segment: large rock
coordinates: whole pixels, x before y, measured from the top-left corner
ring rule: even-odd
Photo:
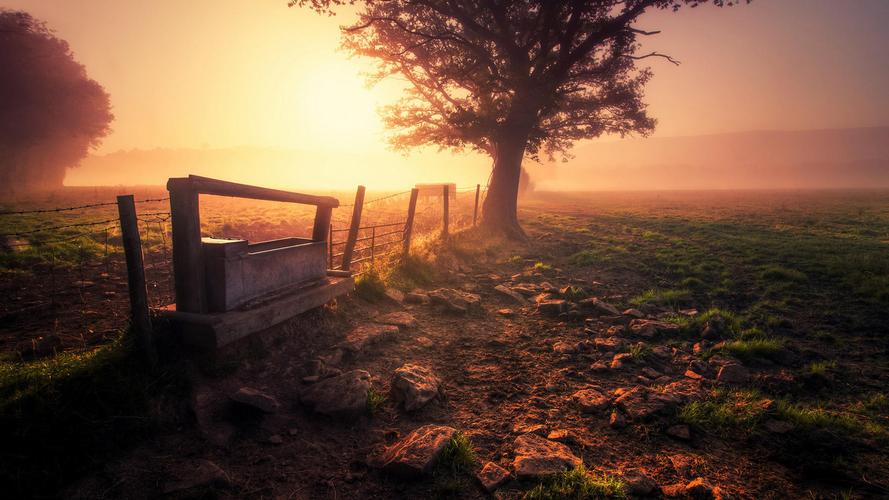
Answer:
[[[402,311],[396,311],[381,316],[375,319],[376,322],[386,325],[393,325],[402,328],[413,328],[417,326],[417,320],[412,314]]]
[[[599,315],[604,315],[619,316],[620,312],[617,308],[595,297],[584,299],[578,302],[579,307],[583,310]]]
[[[367,411],[367,399],[371,384],[370,374],[363,370],[354,370],[334,377],[325,379],[304,390],[300,397],[302,403],[312,408],[315,412],[335,417],[355,417]]]
[[[412,411],[421,408],[440,394],[441,381],[429,368],[415,364],[406,364],[395,371],[391,384],[391,393],[394,401],[403,405],[405,411]]]
[[[399,332],[399,328],[393,325],[375,324],[365,324],[354,328],[347,334],[346,339],[338,346],[343,349],[352,352],[358,352],[370,346],[394,337]]]
[[[549,440],[536,434],[524,434],[515,439],[515,457],[513,464],[516,475],[519,479],[549,477],[582,464],[581,459],[574,455],[568,446],[561,443]]]
[[[615,405],[622,409],[626,415],[635,420],[643,420],[664,410],[667,405],[665,401],[645,388],[640,386],[636,386],[620,395],[615,401]]]
[[[369,458],[369,464],[391,474],[406,478],[416,478],[431,472],[442,452],[457,432],[453,427],[435,425],[425,425],[415,430],[398,442],[387,448],[380,455]]]
[[[577,391],[572,395],[572,399],[582,412],[587,413],[593,413],[604,409],[608,407],[610,403],[610,399],[595,389],[589,388]]]
[[[562,313],[567,311],[568,307],[567,301],[563,299],[552,299],[548,300],[544,300],[538,303],[538,311],[542,314],[549,316],[557,316]]]
[[[251,387],[241,387],[238,391],[231,395],[230,399],[239,404],[251,407],[265,413],[274,413],[278,411],[280,405],[276,398]]]
[[[646,338],[652,338],[658,335],[671,335],[679,333],[679,326],[675,324],[656,320],[634,319],[629,323],[629,329],[634,334]]]
[[[521,294],[513,290],[506,286],[501,284],[494,287],[494,290],[498,292],[508,298],[521,305],[525,305],[528,301]]]
[[[473,312],[482,310],[481,303],[481,299],[479,295],[448,288],[439,288],[428,293],[429,299],[433,304],[440,305],[450,312],[461,313]]]

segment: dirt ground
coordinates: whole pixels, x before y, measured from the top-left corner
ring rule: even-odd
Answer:
[[[692,427],[688,439],[672,436],[665,430],[680,422],[673,411],[647,418],[629,418],[625,426],[610,424],[611,408],[584,413],[571,398],[580,389],[593,388],[609,396],[640,386],[673,393],[679,402],[700,397],[716,385],[712,374],[698,381],[686,372],[695,361],[690,344],[677,345],[668,338],[641,339],[626,335],[627,346],[642,342],[647,356],[626,360],[619,369],[609,367],[615,351],[603,341],[616,336],[608,329],[626,320],[590,315],[551,317],[541,313],[532,301],[523,306],[493,289],[497,284],[576,285],[601,300],[623,302],[629,285],[593,268],[569,276],[556,268],[536,268],[527,262],[503,263],[502,254],[495,257],[452,261],[425,290],[452,288],[480,295],[483,310],[465,315],[449,313],[436,306],[382,301],[373,303],[351,295],[326,308],[302,316],[224,352],[215,359],[214,370],[197,370],[192,406],[195,410],[195,424],[165,432],[69,488],[67,496],[97,498],[195,497],[246,498],[369,498],[488,497],[469,473],[450,478],[430,477],[416,481],[402,481],[367,466],[368,456],[430,422],[455,427],[471,440],[478,460],[476,470],[490,460],[510,470],[516,437],[530,431],[560,438],[593,474],[621,476],[635,471],[652,479],[666,493],[700,476],[724,498],[773,498],[832,497],[844,492],[845,483],[823,483],[799,473],[769,445],[770,438],[748,439]],[[371,373],[374,390],[388,395],[393,372],[407,362],[430,367],[443,381],[443,396],[415,412],[407,413],[388,398],[377,411],[349,421],[313,414],[300,402],[306,363],[331,355],[350,330],[392,311],[406,311],[415,317],[417,324],[339,361],[328,361],[328,366],[344,372],[360,368]],[[252,387],[276,398],[281,408],[270,416],[238,413],[227,400],[240,387]],[[205,459],[222,469],[214,485],[180,489],[174,485],[194,478]],[[519,498],[528,491],[529,483],[512,480],[496,491],[497,498]],[[764,385],[783,375],[782,366],[755,370],[755,379]],[[531,243],[532,253],[557,252],[555,242],[541,243],[538,233]],[[698,371],[718,370],[718,358]],[[497,312],[505,308],[513,309],[513,316]]]

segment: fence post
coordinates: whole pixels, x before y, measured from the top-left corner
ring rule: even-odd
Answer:
[[[350,270],[352,256],[360,226],[365,190],[365,186],[358,185],[356,193],[351,222],[344,250],[341,269],[346,271]]]
[[[449,229],[449,188],[448,184],[443,184],[443,226],[442,235],[444,239],[448,239]]]
[[[410,243],[415,215],[419,189],[414,187],[411,192],[407,216],[404,228],[403,240],[403,253],[405,257],[409,254],[410,248]]]
[[[376,240],[375,242],[376,237],[375,232],[376,234],[376,226],[375,226],[371,228],[372,230],[370,250],[371,252],[371,265],[373,268],[375,261],[375,250]]]
[[[473,226],[474,228],[477,224],[477,219],[479,202],[480,192],[480,184],[477,184],[476,188],[474,208],[473,217]]]
[[[333,256],[334,252],[333,241],[333,223],[329,224],[328,239],[328,252],[329,256],[328,265],[328,269],[333,269]]]
[[[173,263],[176,311],[200,313],[205,311],[204,267],[203,265],[198,192],[192,186],[189,178],[169,179],[167,186],[170,196],[172,234],[173,244]]]
[[[137,347],[141,354],[151,367],[156,363],[157,355],[153,343],[151,322],[149,312],[148,301],[143,259],[141,240],[139,232],[133,195],[123,195],[117,197],[118,209],[127,270],[128,289],[131,308],[131,323],[135,335]]]

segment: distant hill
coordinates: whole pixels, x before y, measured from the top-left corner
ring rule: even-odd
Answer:
[[[542,189],[606,189],[610,190],[693,189],[845,188],[889,187],[889,127],[800,131],[762,131],[681,137],[634,139],[588,143],[575,149],[575,159],[565,164],[557,164],[549,174],[542,169],[533,170],[532,175]]]

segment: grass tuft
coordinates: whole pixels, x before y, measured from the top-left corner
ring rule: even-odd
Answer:
[[[450,440],[444,449],[439,459],[438,467],[452,474],[470,472],[477,462],[477,458],[472,444],[469,438],[461,432],[457,432]]]
[[[373,415],[379,412],[379,410],[383,407],[387,400],[387,396],[386,394],[371,387],[367,394],[367,409],[370,414]]]
[[[355,283],[355,291],[356,295],[370,302],[377,302],[383,299],[385,296],[386,285],[378,271],[373,267],[356,278]]]
[[[679,417],[684,423],[707,429],[725,429],[738,428],[752,432],[767,413],[767,408],[763,403],[764,399],[758,391],[734,389],[732,390],[716,389],[704,400],[689,402],[679,410]]]
[[[726,343],[723,350],[743,361],[755,361],[770,360],[775,361],[779,359],[783,351],[784,342],[780,339],[767,337],[761,337],[744,340],[734,340]]]
[[[569,499],[575,500],[605,498],[627,498],[626,484],[620,478],[609,475],[598,476],[589,474],[582,464],[577,467],[563,472],[556,477],[543,481],[527,492],[522,498],[529,500],[546,500]]]
[[[630,300],[631,305],[638,307],[645,305],[653,305],[670,307],[674,309],[691,303],[692,293],[687,289],[666,289],[662,290],[654,289],[650,289],[637,296]]]

